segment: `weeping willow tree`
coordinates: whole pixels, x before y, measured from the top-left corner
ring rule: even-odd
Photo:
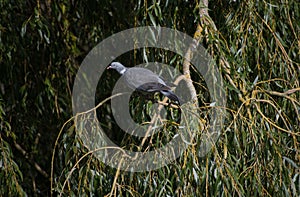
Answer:
[[[300,39],[299,12],[300,4],[296,1],[197,1],[193,3],[185,1],[130,1],[126,3],[122,1],[89,1],[85,2],[61,1],[57,2],[27,1],[9,1],[5,0],[0,2],[1,13],[0,30],[0,100],[0,146],[1,150],[0,165],[1,196],[49,195],[74,196],[85,195],[108,196],[228,196],[299,196],[300,190],[299,164],[300,160],[299,144],[300,140],[300,87],[299,83],[300,63]],[[226,91],[226,117],[217,141],[205,155],[200,154],[202,146],[198,139],[210,128],[207,111],[213,107],[205,81],[199,72],[188,61],[196,52],[189,47],[182,56],[166,50],[149,48],[135,49],[116,58],[126,65],[135,65],[147,62],[162,62],[170,65],[184,74],[187,86],[191,91],[199,118],[197,136],[180,156],[169,164],[156,170],[140,172],[130,172],[110,167],[99,161],[95,155],[96,150],[89,150],[83,142],[76,125],[78,121],[88,124],[94,119],[98,120],[109,138],[124,149],[148,151],[163,145],[176,136],[179,127],[172,120],[178,118],[178,109],[170,104],[164,107],[168,114],[166,120],[153,125],[165,132],[156,133],[149,138],[135,138],[123,132],[114,121],[109,101],[112,94],[112,88],[120,76],[112,72],[107,72],[100,78],[97,89],[95,114],[84,113],[73,116],[71,96],[75,77],[81,63],[90,50],[104,39],[123,30],[143,26],[166,27],[181,31],[193,37],[196,46],[204,46],[214,61],[223,78],[223,85]],[[145,99],[143,95],[135,94],[130,99],[130,113],[135,121],[142,124],[151,122],[155,114],[155,103]],[[159,95],[154,95],[158,101],[164,99]],[[92,143],[98,143],[96,137]]]

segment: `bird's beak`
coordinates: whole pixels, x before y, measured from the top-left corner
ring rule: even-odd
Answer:
[[[111,65],[110,65],[105,69],[111,69]]]

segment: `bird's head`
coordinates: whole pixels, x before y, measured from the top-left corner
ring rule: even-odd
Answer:
[[[114,69],[120,73],[120,74],[124,74],[126,70],[126,67],[120,63],[118,62],[113,62],[106,68],[109,69]]]

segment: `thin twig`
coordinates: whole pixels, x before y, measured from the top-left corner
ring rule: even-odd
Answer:
[[[18,143],[14,142],[14,145],[17,150],[28,160],[30,164],[32,164],[37,171],[43,176],[46,178],[50,177],[49,176],[48,173],[44,170],[43,170],[39,164],[29,157],[29,153],[23,148]]]

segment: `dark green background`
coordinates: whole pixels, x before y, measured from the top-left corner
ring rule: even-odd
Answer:
[[[125,196],[299,196],[300,190],[299,168],[300,164],[300,116],[300,95],[299,91],[300,55],[300,5],[298,1],[279,0],[261,1],[245,1],[215,0],[209,1],[209,14],[211,18],[201,18],[198,13],[203,5],[179,0],[170,1],[132,1],[111,0],[85,1],[47,1],[1,0],[0,5],[0,88],[0,196],[51,196],[51,179],[54,197],[60,193],[64,196],[103,196],[108,194]],[[89,51],[101,41],[111,35],[125,29],[148,25],[158,25],[176,29],[193,36],[199,22],[204,29],[200,43],[204,45],[218,64],[224,79],[228,97],[227,109],[228,115],[220,138],[216,146],[204,158],[197,155],[197,145],[192,146],[177,160],[170,165],[155,171],[140,173],[119,172],[104,165],[91,156],[84,158],[75,168],[70,177],[68,177],[73,166],[87,151],[76,136],[72,120],[63,127],[61,136],[57,139],[59,131],[67,120],[72,117],[71,104],[72,83],[80,64]],[[99,118],[103,118],[103,126],[111,129],[111,135],[117,142],[125,138],[112,121],[109,106],[104,104],[98,114]],[[182,59],[166,52],[160,50],[154,51],[148,50],[148,59],[170,62],[182,69]],[[204,112],[208,97],[198,72],[190,71]],[[107,77],[101,78],[102,89],[99,101],[109,96],[111,89],[118,76],[114,73],[107,73]],[[146,62],[143,54],[137,50],[118,58],[125,64]],[[53,169],[53,175],[51,178],[51,160],[55,140],[58,140]],[[211,24],[217,25],[215,30]],[[203,23],[204,19],[210,23]]]

